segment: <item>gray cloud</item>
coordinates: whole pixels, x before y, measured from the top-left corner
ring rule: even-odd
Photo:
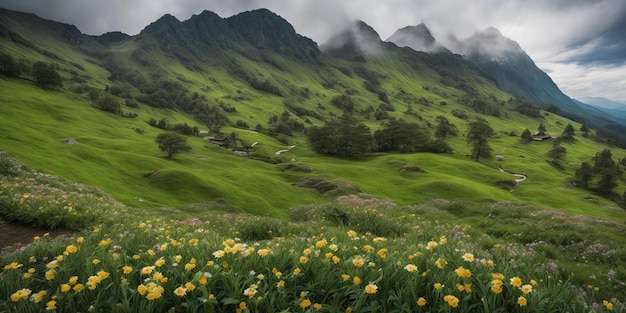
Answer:
[[[513,0],[509,1],[493,0],[385,0],[231,0],[227,1],[211,0],[49,0],[0,0],[0,7],[34,13],[42,17],[76,25],[84,33],[97,35],[110,31],[120,31],[133,35],[166,13],[172,14],[180,20],[185,20],[205,10],[212,11],[225,18],[243,11],[261,8],[268,8],[291,23],[298,33],[311,38],[321,44],[339,30],[344,29],[355,19],[362,20],[375,29],[382,38],[388,38],[399,28],[416,25],[423,22],[429,27],[437,41],[444,45],[468,38],[478,31],[494,26],[504,35],[514,40],[541,66],[551,69],[554,80],[569,94],[568,86],[572,86],[566,75],[559,75],[558,70],[566,71],[566,67],[588,67],[586,75],[595,70],[589,66],[594,65],[596,69],[592,76],[600,82],[602,89],[587,88],[589,95],[616,98],[623,87],[602,80],[603,73],[615,80],[615,73],[607,70],[626,63],[626,1],[616,0]],[[616,88],[607,90],[606,83]]]

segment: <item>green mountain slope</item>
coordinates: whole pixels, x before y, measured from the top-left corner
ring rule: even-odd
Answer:
[[[16,59],[24,69],[19,77],[0,76],[0,148],[16,157],[26,165],[74,181],[97,186],[127,205],[143,208],[171,207],[193,211],[217,209],[283,216],[288,207],[331,200],[338,195],[361,193],[407,205],[434,198],[521,202],[559,209],[569,213],[621,219],[625,216],[616,203],[573,186],[570,181],[581,162],[592,162],[593,155],[608,147],[583,137],[577,131],[575,143],[564,143],[568,153],[560,169],[551,165],[545,153],[553,146],[547,141],[522,144],[518,135],[526,128],[534,131],[540,123],[557,137],[569,122],[578,130],[581,125],[551,113],[542,112],[540,117],[529,117],[514,110],[508,95],[470,63],[449,52],[428,54],[382,42],[374,30],[362,22],[351,34],[337,37],[333,51],[322,52],[313,41],[297,34],[288,22],[268,10],[250,11],[226,19],[206,11],[182,22],[167,14],[134,37],[114,32],[97,37],[82,35],[72,26],[46,21],[29,14],[0,10],[0,53]],[[347,96],[353,101],[352,115],[375,132],[393,117],[418,124],[433,135],[441,115],[457,127],[459,135],[445,139],[454,150],[453,154],[415,153],[411,154],[379,153],[346,160],[322,156],[311,149],[305,131],[342,115],[343,109],[332,103],[337,96]],[[164,130],[151,126],[152,121],[162,121],[170,125],[183,124],[209,132],[187,137],[192,153],[178,155],[172,160],[166,159],[153,139]],[[486,119],[497,134],[490,141],[494,154],[503,155],[504,160],[486,159],[476,162],[467,157],[471,149],[465,141],[468,122],[477,117]],[[53,64],[62,77],[63,87],[52,90],[38,88],[28,70],[37,60]],[[120,108],[128,117],[98,110],[91,103],[90,90],[105,92],[116,102],[131,104]],[[220,134],[239,138],[241,146],[254,146],[245,158],[205,139]],[[514,191],[499,186],[516,178],[497,167],[529,175]],[[481,103],[492,109],[490,116],[471,105]],[[625,151],[611,147],[615,159],[625,158]],[[366,45],[376,50],[361,49],[363,42],[351,42],[354,38],[367,39]],[[615,192],[620,195],[625,190],[622,182]],[[275,152],[296,146],[280,156]]]

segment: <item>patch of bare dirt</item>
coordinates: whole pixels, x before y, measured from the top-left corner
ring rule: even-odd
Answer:
[[[2,222],[0,225],[0,254],[13,252],[22,248],[33,242],[33,238],[36,236],[44,237],[45,233],[52,238],[65,237],[73,236],[73,232],[68,230],[59,229],[51,231],[35,228],[21,224],[15,223]]]

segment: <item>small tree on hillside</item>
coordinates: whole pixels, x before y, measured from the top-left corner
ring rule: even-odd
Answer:
[[[22,71],[20,64],[16,61],[15,61],[11,55],[5,54],[0,54],[0,73],[4,74],[11,77],[19,77]]]
[[[162,133],[157,136],[155,142],[159,144],[159,149],[162,151],[167,152],[167,157],[171,159],[177,154],[181,152],[186,152],[192,149],[187,143],[187,139],[181,135],[171,132],[166,133]]]
[[[488,143],[488,138],[494,135],[494,130],[490,127],[487,121],[482,119],[478,119],[469,124],[469,129],[466,138],[467,142],[472,145],[472,152],[471,156],[474,161],[479,161],[481,157],[486,158],[490,158],[492,149]]]
[[[566,141],[571,142],[575,140],[574,137],[575,131],[574,127],[570,124],[568,123],[563,132],[561,135],[562,140]]]
[[[547,152],[547,156],[551,158],[552,158],[552,163],[555,165],[559,165],[559,161],[565,158],[567,152],[565,147],[561,146],[559,141],[555,141],[557,142],[554,144],[552,149]]]
[[[31,71],[31,73],[36,82],[40,87],[45,88],[62,87],[61,77],[60,75],[53,66],[44,62],[39,61],[33,64]]]
[[[583,188],[587,188],[589,187],[589,183],[593,178],[593,168],[588,163],[584,162],[582,162],[580,168],[576,170],[575,175],[576,182],[580,184]]]
[[[520,137],[520,139],[523,143],[527,143],[532,141],[533,140],[532,135],[528,128],[526,128],[522,133]]]

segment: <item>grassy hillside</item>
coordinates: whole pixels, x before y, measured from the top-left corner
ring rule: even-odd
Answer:
[[[82,46],[74,46],[37,28],[28,28],[12,19],[11,29],[32,45],[26,45],[3,37],[3,53],[11,55],[26,66],[40,60],[56,64],[63,78],[64,88],[47,90],[36,87],[26,71],[20,80],[2,77],[1,94],[3,123],[0,147],[29,166],[72,180],[98,186],[126,204],[144,208],[201,206],[209,208],[226,203],[230,210],[282,216],[288,207],[316,202],[341,193],[362,192],[405,205],[436,198],[482,201],[504,200],[555,208],[568,213],[619,219],[625,216],[612,202],[570,185],[574,172],[582,161],[591,162],[594,155],[606,147],[577,134],[575,143],[565,144],[567,155],[561,170],[551,166],[545,154],[552,147],[550,142],[521,143],[518,136],[526,128],[533,130],[541,123],[556,137],[569,122],[577,129],[581,126],[549,112],[536,119],[515,112],[506,102],[510,97],[462,61],[446,55],[431,56],[406,49],[398,49],[365,58],[366,62],[351,62],[322,55],[317,64],[309,64],[271,52],[250,50],[247,55],[218,53],[220,57],[204,63],[197,62],[193,71],[180,60],[194,60],[195,55],[173,55],[162,49],[157,39],[144,34],[104,47],[87,36]],[[270,119],[289,111],[291,119],[309,128],[343,113],[329,102],[336,96],[348,93],[355,103],[354,114],[375,132],[385,120],[376,120],[370,108],[378,108],[381,102],[366,86],[373,81],[386,94],[393,109],[387,116],[416,122],[433,132],[441,115],[457,127],[460,135],[446,139],[455,152],[451,155],[419,154],[379,154],[348,160],[324,157],[312,151],[303,133],[272,135]],[[221,112],[230,122],[219,130],[226,135],[235,132],[248,145],[257,142],[251,158],[243,158],[198,137],[188,137],[192,152],[167,161],[153,139],[164,130],[149,126],[147,121],[164,119],[171,124],[186,123],[205,131],[207,127],[189,115],[173,109],[156,108],[140,102],[138,108],[122,107],[123,111],[138,114],[138,118],[126,118],[98,110],[89,105],[88,88],[123,87],[130,92],[126,97],[139,98],[149,82],[138,83],[151,77],[180,84],[191,93],[205,97],[211,106],[233,109]],[[494,153],[505,157],[503,161],[489,160],[474,162],[469,159],[470,147],[464,140],[469,120],[478,116],[487,119],[497,135],[489,141]],[[501,113],[499,117],[479,114],[459,102],[468,89],[497,104]],[[320,178],[332,184],[352,186],[324,195],[315,190],[294,185],[309,177]],[[496,182],[515,179],[512,175],[497,171],[500,165],[506,169],[527,174],[529,178],[512,192],[498,187]],[[250,79],[265,82],[281,91],[282,96],[254,88]],[[404,173],[402,166],[417,166],[426,173]],[[614,158],[620,159],[626,156],[623,150],[612,148]],[[285,164],[294,163],[296,168],[308,168],[307,172],[285,169]],[[274,153],[290,145],[296,147],[279,157]],[[247,124],[249,129],[234,128],[236,122]],[[294,107],[309,111],[299,117]],[[616,192],[620,195],[625,189],[621,183]],[[458,118],[454,111],[466,114],[466,118]]]

